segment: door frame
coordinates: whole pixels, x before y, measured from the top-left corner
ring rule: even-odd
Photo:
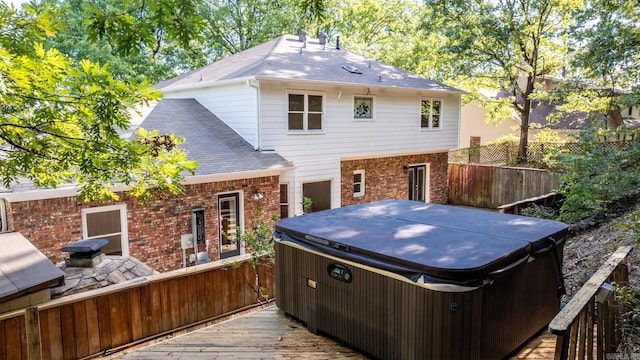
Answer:
[[[243,251],[243,247],[239,239],[236,243],[236,247],[234,250],[224,251],[222,250],[223,242],[223,230],[222,226],[223,220],[221,209],[221,201],[231,199],[235,199],[235,212],[236,222],[235,226],[240,228],[241,232],[244,228],[243,215],[242,196],[241,192],[237,191],[235,192],[223,193],[217,194],[218,231],[218,248],[219,258],[222,259],[240,255]]]
[[[408,188],[412,184],[417,177],[417,173],[420,169],[424,169],[424,179],[421,184],[424,196],[424,199],[414,199],[415,191],[417,189],[408,189],[408,199],[411,200],[429,202],[430,200],[430,163],[425,163],[423,164],[412,164],[407,166],[408,184]]]

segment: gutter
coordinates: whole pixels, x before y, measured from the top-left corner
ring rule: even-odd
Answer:
[[[191,82],[187,84],[177,85],[174,86],[170,85],[164,88],[160,88],[163,94],[168,94],[188,90],[202,89],[214,86],[218,86],[232,84],[239,84],[244,83],[251,80],[256,78],[253,76],[245,76],[245,77],[217,80],[219,79],[210,80],[206,80],[203,78],[197,82]]]
[[[266,169],[241,172],[202,175],[186,176],[182,182],[185,185],[190,185],[214,182],[239,180],[251,178],[263,177],[279,175],[285,172],[295,169],[295,165],[286,167],[277,167]],[[0,192],[0,198],[4,198],[11,202],[16,202],[42,200],[58,198],[75,197],[78,195],[78,187],[74,184],[68,184],[55,189],[35,189],[26,191],[14,192]],[[117,193],[131,191],[131,186],[126,186],[122,184],[116,184],[112,190]],[[123,202],[122,198],[119,202]]]

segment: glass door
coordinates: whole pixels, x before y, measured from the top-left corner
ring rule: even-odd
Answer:
[[[426,201],[425,195],[426,173],[426,165],[422,165],[418,166],[413,166],[409,167],[408,171],[409,179],[409,200],[419,201],[424,202]]]
[[[239,205],[239,194],[236,193],[232,194],[218,195],[218,207],[219,221],[220,257],[221,259],[239,255],[240,253],[240,242],[237,238],[237,229],[241,226],[240,222]]]

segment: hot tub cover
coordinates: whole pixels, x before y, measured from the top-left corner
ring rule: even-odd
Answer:
[[[484,281],[488,278],[499,275],[541,252],[555,250],[557,245],[563,244],[568,226],[561,222],[474,209],[404,200],[385,200],[343,207],[280,220],[276,224],[276,237],[334,256],[395,272],[415,280],[421,277],[434,281],[470,284]]]

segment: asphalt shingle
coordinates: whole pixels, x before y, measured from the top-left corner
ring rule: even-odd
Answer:
[[[165,91],[207,83],[240,78],[317,81],[327,83],[351,84],[374,87],[408,88],[462,93],[461,91],[434,81],[342,49],[338,49],[332,44],[320,45],[317,39],[309,39],[305,42],[299,41],[298,36],[284,35],[270,41],[230,56],[216,62],[156,85]],[[355,66],[360,73],[350,72],[343,67]]]
[[[186,139],[180,147],[188,152],[188,158],[200,162],[195,175],[208,175],[228,173],[246,172],[289,167],[293,166],[281,156],[275,153],[266,153],[254,150],[252,146],[238,134],[215,115],[194,99],[162,99],[146,117],[139,126],[149,130],[156,129],[161,133],[174,133]]]

